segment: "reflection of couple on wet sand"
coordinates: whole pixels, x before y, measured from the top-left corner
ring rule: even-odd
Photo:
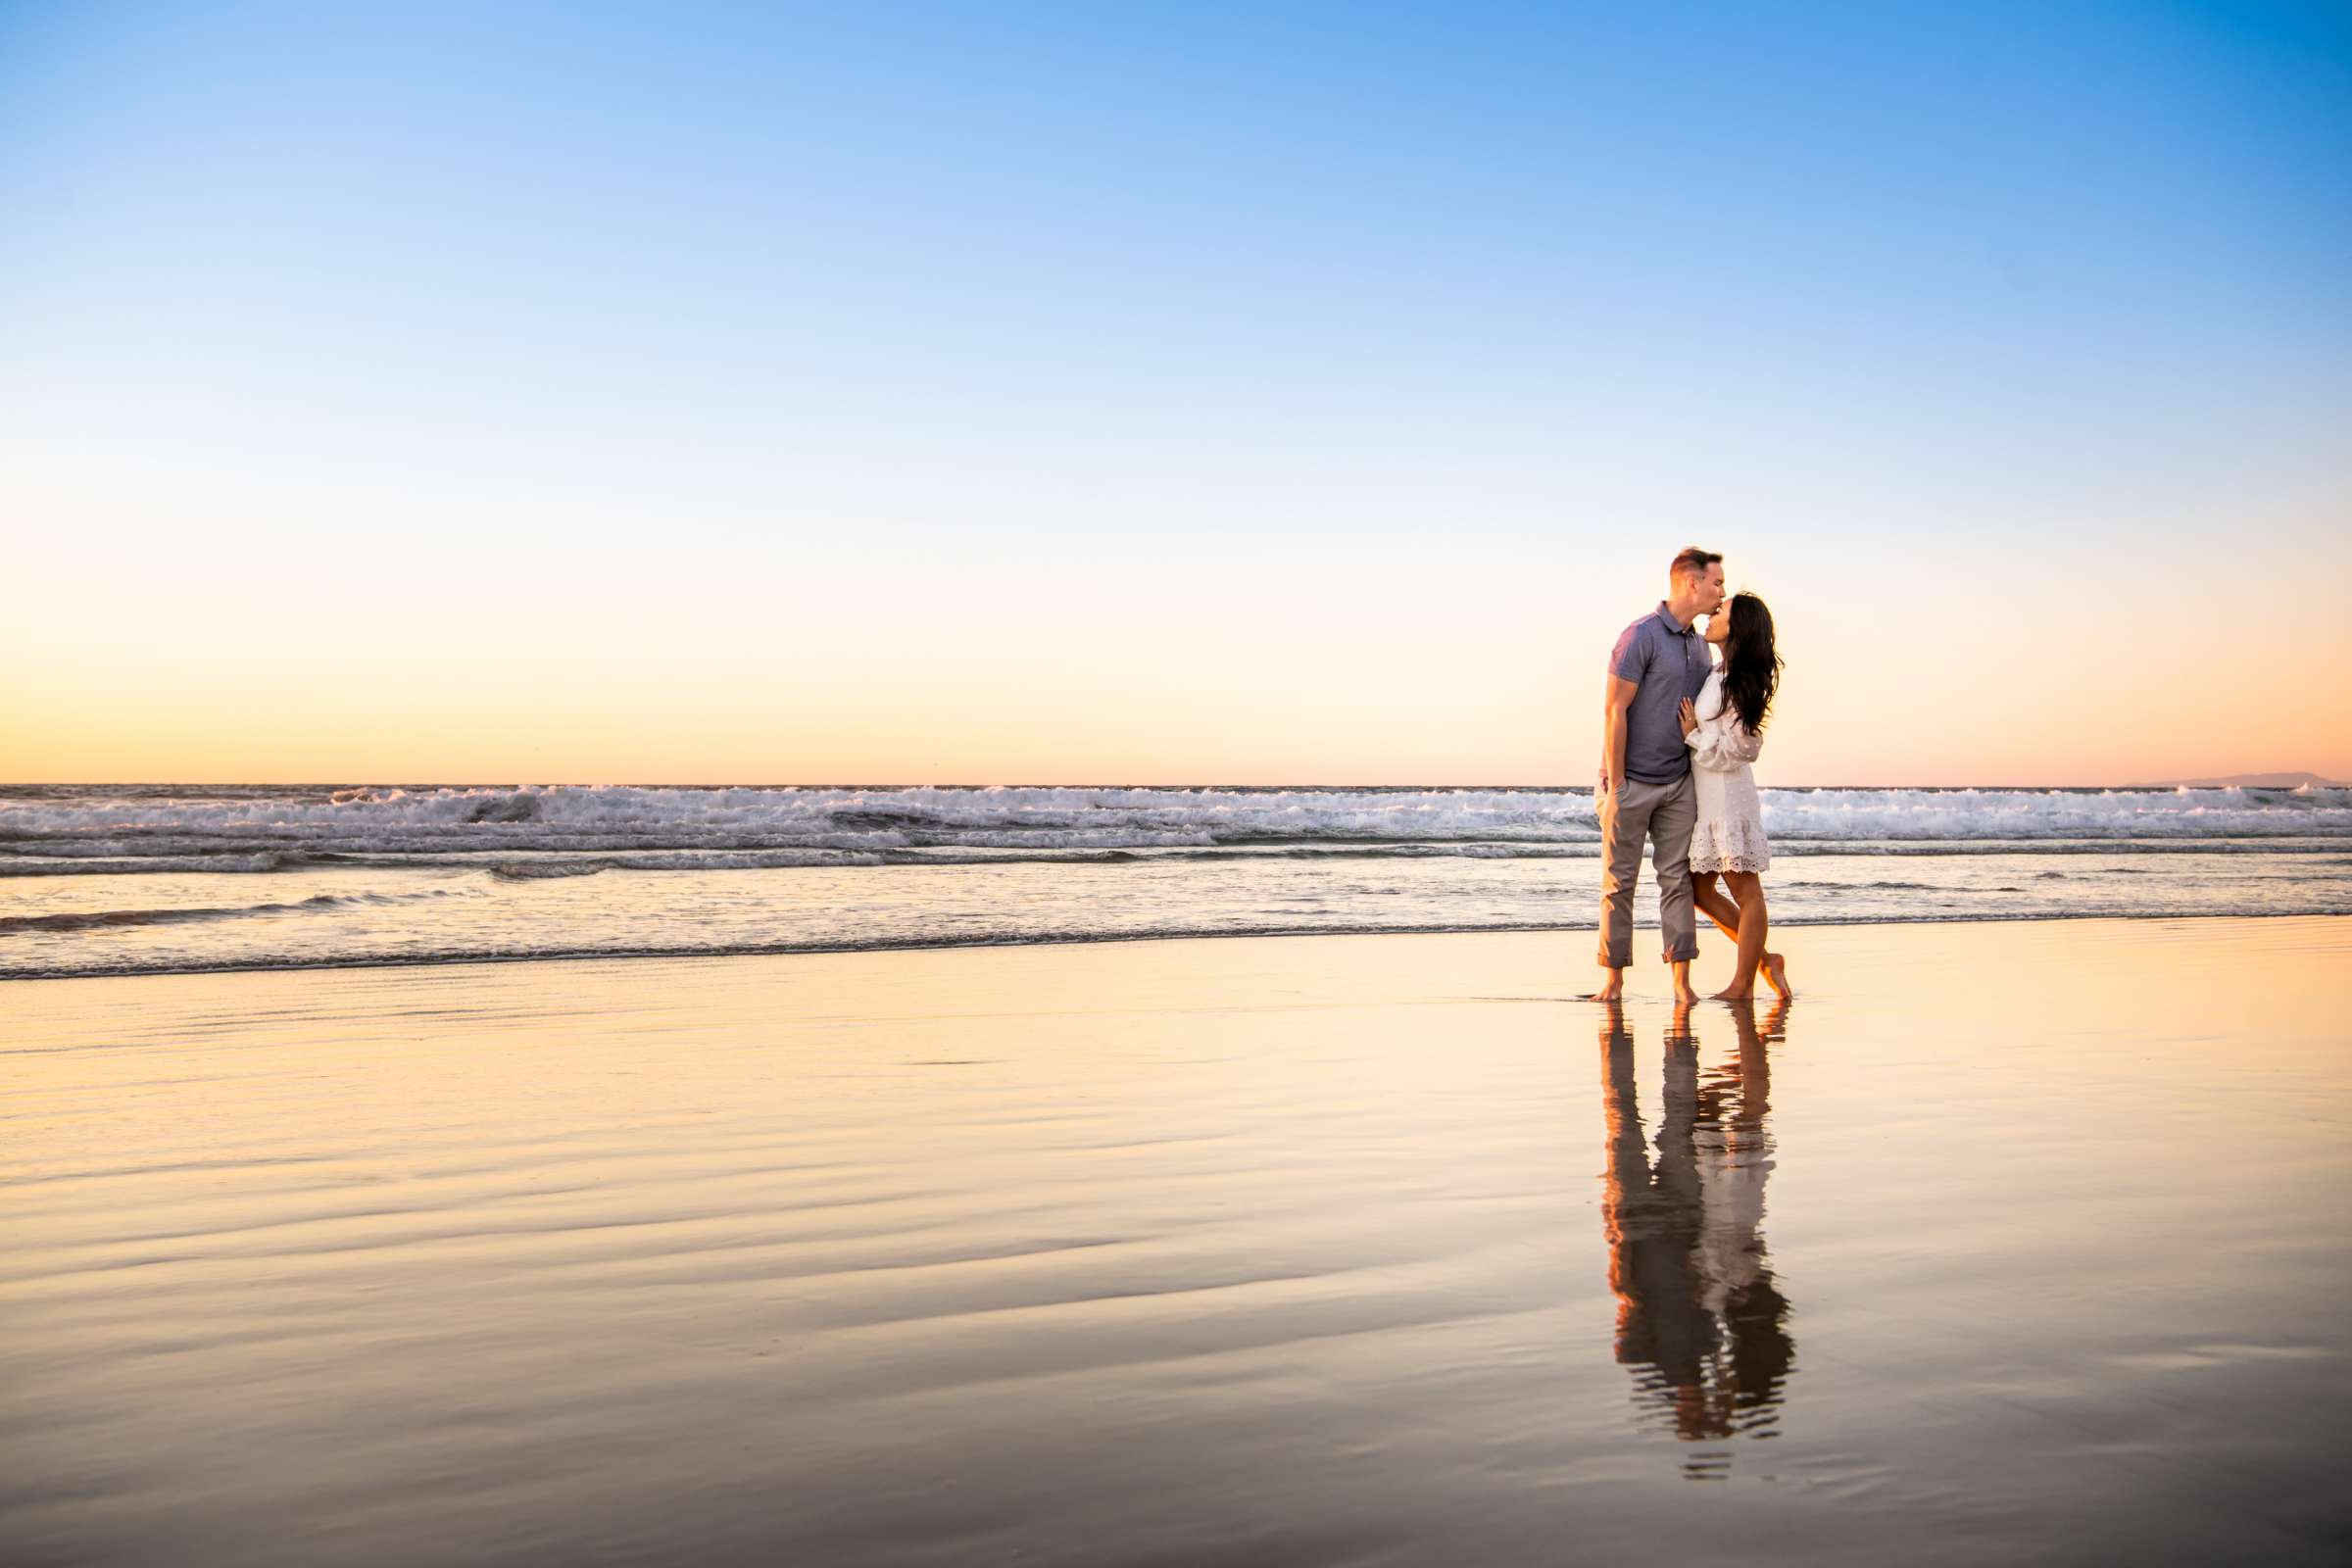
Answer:
[[[1760,878],[1771,858],[1751,771],[1781,671],[1770,612],[1755,594],[1725,597],[1722,556],[1690,546],[1676,556],[1670,566],[1670,597],[1625,630],[1612,651],[1605,684],[1603,749],[1594,804],[1602,836],[1603,872],[1598,959],[1608,976],[1595,1001],[1618,999],[1632,952],[1633,901],[1644,838],[1651,842],[1665,952],[1678,1000],[1694,1001],[1688,970],[1697,952],[1694,906],[1738,945],[1735,975],[1718,1000],[1750,998],[1758,972],[1783,999],[1789,995],[1785,960],[1765,948],[1769,921]],[[1710,647],[1723,650],[1719,666],[1710,657]]]
[[[1611,1289],[1617,1300],[1616,1359],[1634,1371],[1642,1405],[1661,1412],[1681,1441],[1701,1442],[1769,1433],[1795,1358],[1787,1300],[1778,1288],[1760,1228],[1773,1145],[1765,1124],[1769,1103],[1769,1044],[1780,1040],[1788,1006],[1784,1000],[1759,1026],[1749,1004],[1732,1006],[1740,1046],[1735,1065],[1701,1075],[1687,1007],[1679,1009],[1666,1037],[1663,1091],[1653,1162],[1640,1113],[1632,1038],[1619,1007],[1609,1007],[1600,1035],[1607,1161],[1603,1208]]]

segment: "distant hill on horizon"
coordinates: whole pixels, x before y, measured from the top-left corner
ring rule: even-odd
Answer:
[[[2308,771],[2281,771],[2220,776],[2206,776],[2130,784],[2123,788],[2217,788],[2228,787],[2295,788],[2306,784],[2327,787],[2349,787],[2342,781],[2330,779]]]

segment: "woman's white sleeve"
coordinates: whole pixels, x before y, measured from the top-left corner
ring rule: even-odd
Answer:
[[[1728,715],[1721,722],[1704,724],[1685,736],[1695,765],[1714,771],[1729,772],[1753,762],[1761,754],[1761,736]]]

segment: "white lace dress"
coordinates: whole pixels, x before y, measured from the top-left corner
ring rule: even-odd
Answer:
[[[1692,873],[1731,871],[1763,872],[1770,864],[1770,846],[1761,821],[1760,802],[1749,765],[1760,754],[1761,737],[1741,724],[1726,703],[1720,667],[1709,674],[1694,705],[1699,726],[1686,737],[1693,764],[1696,809],[1690,863]]]

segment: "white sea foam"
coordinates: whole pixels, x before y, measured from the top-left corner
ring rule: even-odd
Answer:
[[[0,856],[0,868],[33,879],[0,885],[0,979],[552,956],[818,952],[892,947],[1398,930],[1587,930],[1596,917],[1596,845],[1589,838],[1300,837],[1297,824],[1316,812],[1392,824],[1402,808],[1456,833],[1487,828],[1500,812],[1458,798],[1480,792],[1194,792],[1245,798],[1208,803],[1224,819],[1204,827],[1199,801],[1145,791],[1157,823],[1086,829],[1039,826],[1036,808],[957,802],[980,826],[963,837],[912,826],[908,792],[862,792],[866,824],[852,837],[894,834],[905,848],[714,848],[672,824],[663,830],[685,847],[586,852],[511,842],[527,820],[435,837],[392,812],[329,838],[313,820],[299,848],[228,854]],[[2352,841],[2325,820],[2298,836],[2202,837],[2180,829],[2130,841],[2059,835],[2049,792],[2008,792],[2028,808],[1920,792],[1847,792],[1848,800],[1794,793],[1782,798],[1799,808],[1827,804],[1875,830],[2039,830],[2039,838],[1795,838],[1783,834],[1773,883],[1774,923],[2352,914]],[[137,849],[146,817],[125,820],[119,800],[77,838],[50,823],[49,848]],[[1539,791],[1485,792],[1524,821],[1585,803]],[[170,829],[146,842],[207,843],[186,828],[194,812],[158,801]],[[2115,821],[2113,798],[2061,796],[2053,807]],[[214,844],[269,842],[249,812]],[[222,868],[282,870],[279,876],[215,876]],[[1099,846],[1135,833],[1152,841],[1125,850]],[[804,813],[835,834],[843,813]],[[559,843],[632,836],[559,832]],[[873,818],[894,812],[906,825],[885,830]]]
[[[1008,855],[1096,859],[1111,853],[1303,849],[1480,856],[1591,852],[1599,837],[1590,793],[1535,789],[1321,790],[1026,787],[868,789],[825,788],[536,787],[196,792],[26,790],[0,800],[0,874],[150,868],[263,871],[335,856],[464,858],[565,853],[640,869],[858,864]],[[2186,845],[2225,840],[2352,840],[2352,789],[2265,790],[1766,790],[1765,820],[1775,839],[1793,846],[2112,842]],[[514,863],[503,864],[509,875],[579,874]]]

